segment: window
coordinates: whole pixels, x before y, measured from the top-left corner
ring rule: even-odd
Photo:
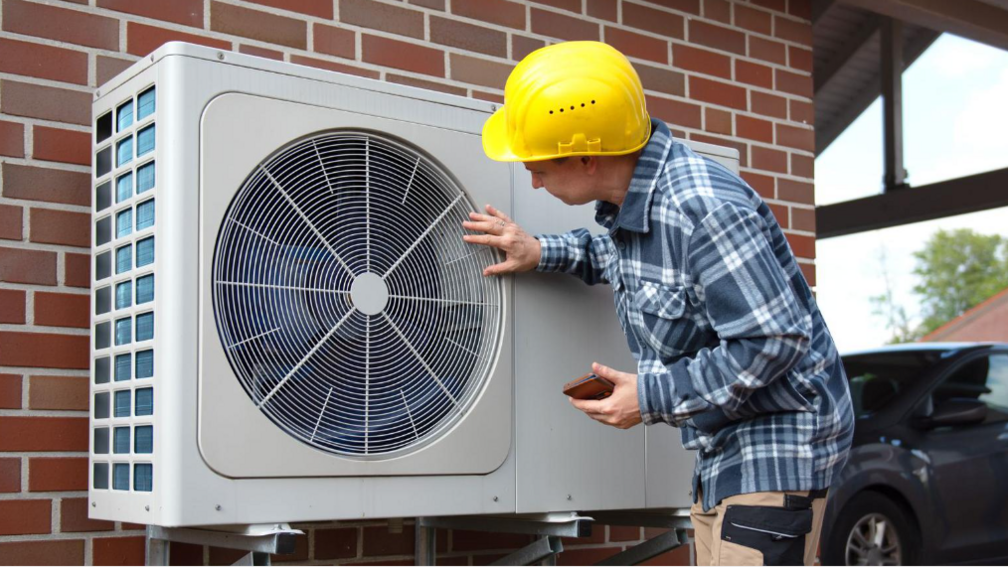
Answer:
[[[942,402],[953,398],[981,400],[988,406],[987,423],[1008,421],[1008,354],[996,354],[971,360],[961,367],[934,391],[934,402],[936,406]]]
[[[855,415],[860,416],[869,415],[882,409],[895,399],[899,393],[917,381],[922,374],[942,360],[942,356],[950,351],[934,350],[922,350],[905,352],[885,352],[844,357],[843,362],[848,379]]]
[[[115,381],[126,381],[131,379],[131,355],[128,353],[116,355],[115,362]]]
[[[151,87],[139,94],[137,101],[137,119],[141,120],[154,112],[156,108],[155,87]]]
[[[136,193],[140,194],[153,188],[155,184],[155,166],[154,162],[150,162],[137,168],[137,186]]]
[[[133,192],[132,177],[132,173],[128,172],[117,179],[117,191],[116,202],[118,203],[126,200],[132,197]]]
[[[117,131],[121,132],[133,124],[133,105],[132,101],[128,101],[117,108]]]
[[[122,247],[121,247],[116,250],[116,272],[117,274],[129,271],[132,267],[132,244],[128,244]]]

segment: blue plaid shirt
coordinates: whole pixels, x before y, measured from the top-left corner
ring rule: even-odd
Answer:
[[[543,253],[538,270],[572,273],[589,284],[610,283],[617,313],[637,365],[640,412],[646,425],[662,422],[681,428],[684,447],[698,450],[693,483],[694,501],[701,485],[705,511],[727,497],[747,492],[826,489],[845,463],[855,425],[846,377],[833,341],[785,237],[767,205],[740,177],[718,163],[700,156],[672,137],[664,122],[654,120],[652,135],[639,160],[622,207],[599,201],[595,218],[609,233],[595,236],[583,228],[561,235],[539,235]]]

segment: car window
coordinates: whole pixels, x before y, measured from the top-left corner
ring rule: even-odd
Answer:
[[[1004,421],[1008,420],[1008,354],[997,354],[978,358],[965,364],[937,388],[934,393],[934,401],[936,405],[948,399],[959,398],[976,399],[984,402],[988,407],[987,423]]]
[[[941,362],[945,351],[927,351],[891,352],[860,355],[851,355],[843,358],[844,367],[848,378],[854,410],[857,416],[864,416],[881,410],[898,397],[901,392],[918,380],[922,373]]]

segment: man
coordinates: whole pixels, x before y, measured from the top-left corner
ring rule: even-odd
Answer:
[[[522,161],[532,175],[532,183],[572,206],[597,201],[597,221],[609,232],[595,237],[582,228],[566,234],[529,236],[505,214],[487,205],[487,214],[472,214],[463,227],[478,232],[464,237],[467,242],[492,246],[503,251],[506,261],[486,268],[486,276],[533,270],[570,272],[590,284],[603,282],[612,285],[617,313],[638,366],[635,372],[623,372],[595,363],[592,371],[616,384],[612,396],[602,401],[569,400],[575,407],[601,423],[621,428],[663,422],[681,428],[684,447],[698,450],[692,495],[698,565],[813,564],[828,487],[844,464],[853,432],[853,417],[846,379],[835,346],[786,240],[768,207],[740,177],[675,140],[663,122],[649,119],[639,78],[622,53],[598,42],[568,42],[540,49],[519,62],[506,83],[504,106],[487,121],[482,135],[486,155],[499,161]]]

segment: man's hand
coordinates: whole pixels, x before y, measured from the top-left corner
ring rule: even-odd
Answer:
[[[529,235],[504,213],[487,204],[486,207],[487,215],[470,212],[470,220],[462,223],[464,228],[485,233],[474,235],[463,235],[463,241],[470,243],[491,246],[501,250],[505,255],[505,261],[485,268],[483,272],[484,276],[499,275],[514,272],[530,271],[538,266],[541,255],[541,248],[538,239]]]
[[[570,403],[593,419],[602,423],[622,429],[628,429],[642,422],[637,393],[637,375],[611,369],[596,362],[592,366],[593,372],[599,376],[607,379],[614,384],[614,391],[609,397],[602,400],[580,400],[568,397]]]

